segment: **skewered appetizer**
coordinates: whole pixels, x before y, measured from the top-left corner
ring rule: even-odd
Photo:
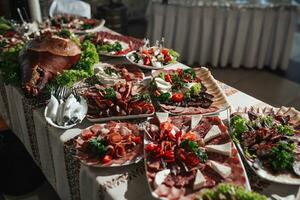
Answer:
[[[146,166],[148,181],[155,197],[166,199],[194,199],[196,193],[205,188],[210,188],[224,182],[245,186],[246,180],[245,173],[238,156],[237,151],[234,147],[227,132],[227,128],[218,117],[210,117],[201,119],[199,116],[186,117],[188,116],[182,116],[178,117],[172,117],[164,122],[158,123],[157,119],[153,119],[150,125],[146,128],[145,145]]]
[[[119,123],[112,121],[102,124],[96,124],[82,131],[76,141],[75,147],[77,151],[76,156],[84,163],[88,165],[95,166],[116,166],[133,163],[138,161],[141,157],[142,151],[142,135],[139,126],[135,124],[127,123]]]

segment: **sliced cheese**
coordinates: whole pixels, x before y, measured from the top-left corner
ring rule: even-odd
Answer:
[[[193,115],[191,118],[191,129],[193,129],[198,125],[202,118],[202,115]]]
[[[205,147],[208,152],[212,152],[217,153],[228,156],[230,157],[231,155],[231,142],[229,142],[224,144],[218,145],[206,145]]]
[[[169,175],[170,171],[169,169],[164,169],[166,170],[159,171],[155,176],[154,183],[154,187],[156,188],[163,183],[167,176]]]
[[[221,132],[218,126],[217,125],[213,125],[212,127],[206,135],[205,134],[204,141],[205,143],[220,135],[221,133]]]
[[[222,164],[219,163],[211,160],[210,162],[211,166],[211,168],[215,171],[221,176],[225,179],[226,178],[231,175],[231,168]]]
[[[157,119],[158,119],[160,123],[162,123],[166,122],[169,116],[169,113],[157,112],[156,113]]]
[[[196,176],[193,187],[194,190],[201,189],[199,188],[203,187],[206,181],[205,177],[203,175],[199,169],[198,168],[196,175]]]

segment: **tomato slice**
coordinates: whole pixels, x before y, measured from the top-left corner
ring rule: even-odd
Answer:
[[[143,61],[144,63],[144,65],[146,65],[150,66],[151,65],[151,61],[149,57],[145,57]]]
[[[162,48],[161,53],[165,56],[169,54],[169,50],[167,49],[163,49]]]
[[[175,102],[182,102],[184,98],[184,95],[181,93],[174,93],[172,96],[172,100]]]
[[[105,155],[102,160],[102,163],[105,164],[106,163],[111,162],[112,158],[110,155]]]

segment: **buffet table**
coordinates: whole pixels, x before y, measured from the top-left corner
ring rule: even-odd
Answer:
[[[166,42],[166,46],[177,50],[181,55],[181,59],[187,61],[188,64],[198,63],[201,65],[209,64],[213,66],[219,66],[224,67],[229,65],[235,68],[242,66],[249,68],[262,68],[267,65],[272,69],[277,69],[286,70],[288,66],[298,14],[298,5],[293,1],[279,1],[273,0],[265,1],[261,0],[255,1],[238,1],[234,0],[230,1],[180,0],[169,0],[167,4],[160,0],[151,0],[148,7],[148,36],[152,42],[159,40],[164,37]]]
[[[80,199],[85,200],[108,199],[153,199],[149,191],[146,179],[145,171],[143,162],[122,167],[102,168],[94,168],[83,165],[74,157],[74,150],[72,146],[74,142],[74,138],[82,129],[91,125],[87,120],[74,128],[67,130],[56,129],[47,124],[44,117],[44,107],[35,104],[33,100],[25,97],[21,89],[8,85],[7,86],[1,85],[0,106],[0,113],[14,133],[18,136],[34,159],[36,163],[42,170],[49,182],[63,200],[76,200]],[[248,176],[250,180],[252,189],[267,195],[274,194],[285,196],[293,194],[296,195],[298,190],[297,186],[284,185],[267,182],[260,179],[248,170]],[[267,105],[261,101],[231,87],[223,83],[219,82],[220,85],[225,92],[233,109],[245,106],[263,106]],[[111,59],[104,62],[112,63],[125,62],[121,59]],[[225,118],[227,113],[225,112],[220,115]]]

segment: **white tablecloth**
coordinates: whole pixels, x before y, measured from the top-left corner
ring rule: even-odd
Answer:
[[[78,200],[115,199],[119,200],[126,199],[138,200],[143,199],[153,199],[150,194],[146,180],[144,166],[143,162],[133,165],[123,167],[105,168],[93,168],[82,165],[74,156],[74,148],[73,150],[74,137],[79,134],[81,129],[85,128],[91,125],[87,120],[80,125],[68,130],[62,130],[52,127],[46,123],[43,113],[44,107],[34,105],[33,99],[27,99],[19,88],[11,86],[4,86],[0,84],[0,113],[12,130],[20,139],[24,144],[26,148],[39,166],[49,182],[53,187],[62,200]],[[252,174],[248,174],[250,179],[252,188],[267,195],[275,193],[284,196],[291,194],[296,194],[298,187],[264,182]],[[239,106],[262,106],[267,105],[262,102],[254,98],[224,84],[220,83],[223,90],[224,90],[233,109],[235,109]]]
[[[229,66],[236,68],[242,66],[250,68],[256,67],[261,68],[268,66],[272,69],[277,69],[286,70],[288,66],[298,14],[298,6],[292,3],[278,4],[268,4],[224,3],[215,3],[224,1],[184,0],[169,0],[169,4],[163,4],[161,0],[151,0],[149,4],[147,13],[148,23],[147,37],[153,42],[164,37],[166,46],[177,50],[181,55],[181,60],[185,61],[189,64],[194,64],[218,66],[224,67]]]

